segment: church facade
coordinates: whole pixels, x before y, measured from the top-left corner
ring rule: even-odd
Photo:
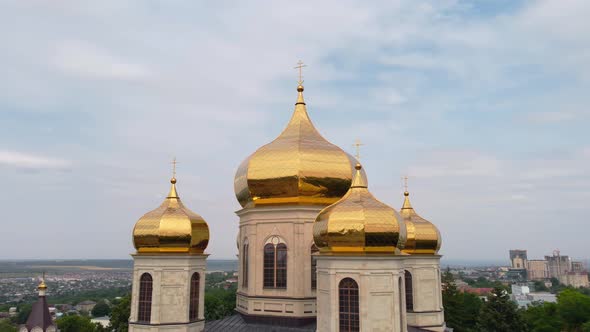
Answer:
[[[239,219],[237,242],[239,269],[236,309],[238,317],[231,318],[233,323],[243,326],[273,326],[274,332],[286,327],[308,331],[445,331],[441,291],[439,250],[441,243],[440,233],[434,225],[417,214],[411,205],[407,189],[400,212],[381,202],[369,192],[367,175],[357,159],[323,138],[310,120],[303,96],[304,89],[300,81],[294,112],[287,126],[276,139],[255,151],[239,165],[234,182],[235,197],[243,208],[236,212]],[[173,178],[170,194],[159,208],[146,214],[136,223],[133,234],[135,248],[130,331],[226,331],[229,325],[204,323],[204,286],[209,229],[202,217],[184,207],[178,196]]]

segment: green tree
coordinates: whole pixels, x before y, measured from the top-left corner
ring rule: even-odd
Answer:
[[[566,289],[558,294],[558,310],[559,314],[563,320],[565,326],[568,331],[576,331],[580,329],[582,325],[590,320],[590,297],[572,289]]]
[[[526,325],[516,304],[510,298],[505,289],[498,287],[496,287],[488,297],[486,302],[482,305],[477,325],[478,331],[485,332],[505,332],[526,331]]]
[[[109,327],[109,331],[124,332],[128,332],[128,325],[130,314],[130,308],[131,296],[132,295],[128,294],[121,299],[118,303],[116,303],[112,309],[111,314]]]
[[[557,305],[558,304],[546,302],[531,305],[523,312],[523,316],[528,328],[532,332],[545,332],[562,331],[563,327],[563,322],[558,312]]]
[[[445,319],[447,326],[452,327],[457,332],[468,332],[475,331],[478,316],[482,302],[477,295],[467,293],[459,292],[454,282],[454,278],[449,269],[442,276],[443,289],[442,293],[444,310],[445,310]]]
[[[60,318],[56,321],[60,332],[96,332],[97,329],[97,325],[91,322],[90,318],[81,316],[71,315],[73,316],[65,316]]]
[[[17,314],[15,323],[18,325],[23,324],[25,324],[30,314],[32,309],[32,305],[30,304],[21,304],[17,306],[18,314]]]
[[[205,297],[205,318],[207,321],[220,319],[233,314],[235,308],[236,300],[236,288],[231,288],[227,290],[217,288],[212,288],[206,290]]]
[[[584,332],[590,332],[590,321],[589,321],[585,323],[581,326],[581,331]]]
[[[545,291],[549,291],[549,290],[543,281],[537,280],[535,281],[534,282],[534,290],[538,292]]]
[[[477,331],[476,329],[479,313],[483,304],[482,300],[476,295],[471,293],[464,292],[460,293],[459,302],[461,305],[460,311],[462,315],[461,324],[462,329],[456,330],[459,332],[466,332]]]
[[[102,317],[110,315],[111,311],[111,309],[109,305],[103,300],[101,300],[94,306],[91,312],[93,317]]]
[[[17,327],[8,320],[6,320],[2,319],[1,321],[0,319],[0,331],[5,332],[18,332]]]

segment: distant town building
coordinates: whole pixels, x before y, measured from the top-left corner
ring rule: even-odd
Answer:
[[[76,305],[76,309],[79,311],[83,311],[90,312],[95,307],[96,303],[97,302],[87,300],[79,303]]]
[[[556,296],[557,295],[546,292],[535,292],[531,293],[529,287],[525,285],[511,285],[512,294],[511,295],[511,299],[518,304],[518,306],[523,308],[528,306],[536,302],[550,302],[554,303],[557,301]]]
[[[31,313],[30,313],[26,323],[20,327],[19,332],[56,332],[57,328],[53,321],[51,316],[49,310],[46,298],[46,293],[47,287],[43,278],[41,282],[38,287],[39,296],[38,301],[33,304],[32,307]]]
[[[110,320],[108,316],[104,316],[106,317],[100,317],[92,318],[91,321],[93,323],[99,324],[105,328],[109,326]]]
[[[543,280],[549,278],[548,263],[546,260],[528,260],[527,273],[529,280]]]
[[[522,285],[518,285],[512,284],[514,285],[511,285],[512,294],[515,295],[526,295],[530,293],[530,289],[528,286]]]
[[[571,259],[567,256],[561,256],[559,250],[555,250],[552,256],[545,256],[545,259],[548,263],[548,268],[549,278],[557,278],[564,273],[572,271],[572,264]]]

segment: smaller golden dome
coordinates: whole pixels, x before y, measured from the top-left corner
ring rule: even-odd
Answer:
[[[46,290],[47,288],[47,286],[44,279],[43,278],[41,282],[38,286],[38,290]]]
[[[314,241],[320,252],[336,254],[392,254],[399,253],[398,249],[402,249],[405,242],[406,232],[405,226],[395,209],[379,201],[369,192],[366,178],[361,171],[362,167],[357,163],[355,167],[356,171],[350,189],[339,201],[323,209],[316,218],[313,229]]]
[[[407,227],[407,240],[403,252],[410,254],[427,254],[432,255],[437,254],[441,246],[442,241],[440,233],[436,226],[427,220],[418,215],[410,204],[409,196],[409,192],[405,191],[404,194],[405,198],[400,213]]]
[[[178,196],[176,189],[176,178],[171,178],[171,188],[167,197],[161,205],[156,209],[147,213],[139,219],[135,225],[133,232],[133,241],[138,253],[195,253],[199,254],[203,253],[208,244],[209,238],[209,232],[208,225],[202,217],[185,207]]]

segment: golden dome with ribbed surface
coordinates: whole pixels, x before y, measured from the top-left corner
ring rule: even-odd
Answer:
[[[440,233],[436,226],[416,213],[411,204],[409,198],[409,192],[405,190],[404,194],[405,198],[400,213],[406,225],[407,231],[407,240],[403,252],[410,254],[427,254],[432,255],[437,254],[441,246],[442,241]]]
[[[339,200],[347,191],[351,184],[356,159],[322,137],[312,123],[308,115],[303,97],[303,85],[297,87],[298,97],[293,115],[287,126],[279,136],[272,142],[263,146],[242,162],[235,175],[234,186],[236,197],[243,208],[273,205],[329,205]]]
[[[379,201],[369,192],[366,178],[361,173],[362,166],[357,163],[355,176],[350,188],[341,200],[323,209],[316,218],[313,230],[314,241],[320,252],[336,254],[393,254],[400,253],[398,249],[402,249],[405,243],[406,233],[405,225],[395,209]]]
[[[170,191],[167,197],[161,205],[156,209],[147,213],[136,222],[133,232],[133,241],[138,253],[191,253],[202,254],[208,245],[209,237],[209,229],[207,224],[201,216],[195,213],[184,206],[179,197],[176,190],[176,179],[172,177]]]

